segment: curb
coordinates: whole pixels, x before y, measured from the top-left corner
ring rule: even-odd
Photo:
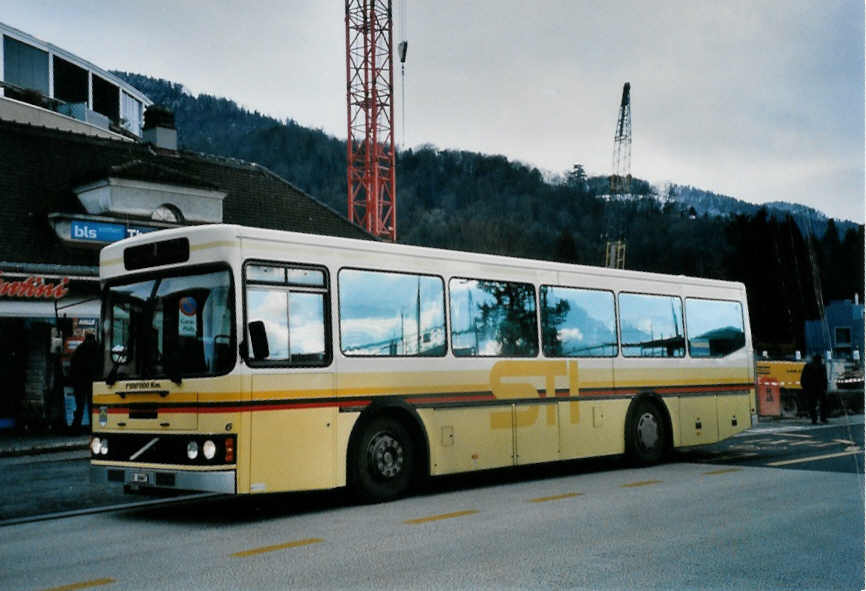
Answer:
[[[0,449],[0,458],[53,453],[84,450],[90,448],[87,442],[68,442],[66,443],[47,444],[34,447],[16,447]]]

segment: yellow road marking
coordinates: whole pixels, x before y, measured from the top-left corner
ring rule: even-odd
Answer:
[[[44,591],[69,591],[110,584],[116,582],[114,578],[104,578],[83,582],[75,583],[43,590]]]
[[[412,519],[404,521],[405,524],[418,524],[435,521],[459,517],[479,513],[479,510],[466,510],[450,513],[437,515],[421,518]]]
[[[704,475],[716,475],[734,472],[741,471],[741,468],[727,468],[729,469],[724,469],[707,472],[704,473]]]
[[[325,540],[318,538],[310,538],[307,539],[269,546],[243,551],[231,554],[232,557],[246,557],[274,551],[319,543]]]
[[[575,497],[584,495],[581,493],[566,493],[563,494],[552,496],[530,499],[529,503],[530,502],[538,503]]]
[[[659,480],[649,480],[647,481],[643,481],[632,483],[622,485],[622,487],[638,487],[651,485],[663,482]]]
[[[859,449],[854,450],[849,450],[842,452],[809,457],[769,463],[766,465],[769,466],[774,467],[807,462],[841,457],[864,453]]]

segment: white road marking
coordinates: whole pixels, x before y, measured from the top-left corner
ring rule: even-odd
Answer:
[[[775,467],[821,460],[847,456],[862,453],[861,449],[858,448],[854,449],[850,449],[842,452],[817,456],[774,462],[766,464],[768,466]]]

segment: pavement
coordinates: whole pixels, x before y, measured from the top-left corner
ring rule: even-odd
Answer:
[[[12,432],[0,431],[0,458],[5,457],[31,455],[82,450],[89,448],[90,434],[24,434]]]
[[[0,458],[4,457],[21,456],[83,450],[88,449],[90,438],[89,434],[24,434],[0,430]],[[773,417],[759,417],[759,427],[773,426],[778,427],[789,426],[812,425],[808,417],[789,418]],[[832,417],[829,421],[829,425],[864,425],[863,414]]]

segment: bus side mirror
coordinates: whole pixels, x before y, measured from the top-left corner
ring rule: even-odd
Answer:
[[[113,364],[118,365],[122,365],[127,363],[128,357],[127,348],[122,345],[115,345],[111,351],[111,357]]]
[[[248,327],[252,348],[253,358],[257,360],[263,360],[269,358],[269,349],[264,322],[262,321],[253,321],[248,323]]]

